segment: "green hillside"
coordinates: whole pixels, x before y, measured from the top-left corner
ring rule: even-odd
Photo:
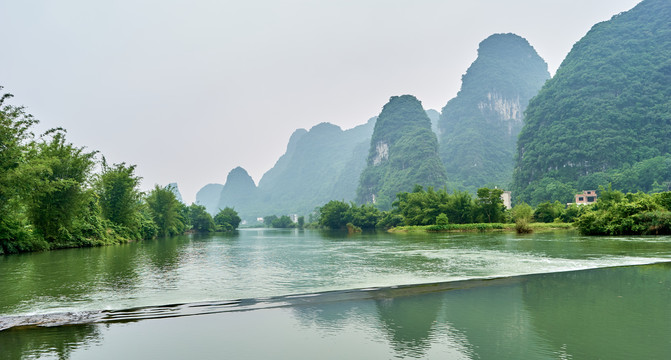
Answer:
[[[468,189],[474,192],[479,187],[496,185],[504,187],[511,183],[517,137],[523,125],[523,113],[530,99],[536,95],[550,75],[545,62],[525,39],[513,34],[495,34],[482,41],[479,46],[477,58],[462,78],[462,86],[457,96],[448,102],[443,109],[438,125],[440,156],[445,165],[450,184],[458,188]]]
[[[548,200],[570,201],[574,192],[587,188],[593,189],[607,181],[629,185],[628,191],[652,190],[654,184],[662,184],[669,181],[668,156],[671,152],[671,37],[671,0],[645,0],[631,10],[614,16],[611,20],[597,24],[576,44],[561,65],[556,74],[530,102],[526,112],[525,125],[519,136],[513,192],[515,198],[532,203]],[[657,157],[660,168],[651,169],[650,160]]]
[[[411,95],[393,96],[389,102],[385,105],[376,122],[370,144],[366,168],[361,174],[357,196],[357,201],[361,203],[374,203],[381,209],[389,209],[397,193],[404,191],[411,191],[415,185],[442,187],[446,181],[445,169],[438,155],[438,146],[436,136],[431,129],[431,121],[422,107],[421,102]]]

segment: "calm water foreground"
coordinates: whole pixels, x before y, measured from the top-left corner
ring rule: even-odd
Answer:
[[[505,233],[409,235],[369,234],[351,236],[305,231],[244,230],[232,236],[191,236],[103,248],[66,250],[44,253],[0,257],[0,338],[0,358],[17,359],[46,358],[96,359],[129,358],[321,358],[576,359],[667,359],[671,353],[671,264],[624,266],[671,261],[671,237],[583,238],[569,232],[546,233],[526,236]]]

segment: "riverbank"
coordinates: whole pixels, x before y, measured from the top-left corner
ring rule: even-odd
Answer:
[[[416,233],[455,232],[487,232],[492,231],[509,232],[516,232],[515,223],[475,223],[473,224],[457,224],[437,225],[415,226],[400,226],[389,229],[388,232],[393,233]],[[570,230],[575,228],[572,223],[530,223],[529,226],[532,231]]]

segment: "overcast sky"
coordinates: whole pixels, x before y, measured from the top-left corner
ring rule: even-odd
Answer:
[[[425,108],[440,110],[459,91],[462,75],[476,58],[477,44],[491,34],[513,32],[527,39],[554,72],[573,45],[595,24],[634,7],[639,0],[341,0],[336,1],[278,0],[104,0],[1,0],[0,5],[0,85],[15,96],[12,103],[24,106],[41,121],[39,131],[59,126],[67,129],[69,142],[101,152],[110,163],[124,162],[137,165],[137,174],[143,177],[142,190],[176,181],[187,204],[195,201],[195,192],[208,183],[224,183],[229,170],[240,165],[258,182],[284,152],[290,135],[298,128],[309,128],[321,122],[331,122],[347,130],[378,114],[392,95],[412,94],[422,101]]]

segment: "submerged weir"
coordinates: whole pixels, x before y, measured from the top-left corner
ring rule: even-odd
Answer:
[[[180,359],[198,354],[202,358],[430,358],[475,359],[665,358],[671,351],[671,237],[636,237],[584,238],[568,231],[527,236],[505,233],[447,234],[366,234],[354,235],[308,231],[244,230],[233,236],[189,236],[119,246],[0,257],[0,342],[1,356],[13,359],[86,359],[149,358]]]
[[[555,359],[559,358],[662,359],[671,352],[671,327],[671,262],[652,264],[413,285],[325,292],[231,301],[202,302],[72,314],[49,314],[32,317],[33,325],[27,322],[0,332],[0,346],[5,354],[25,358],[112,359],[119,356],[138,358],[157,356],[167,359],[178,359],[192,352],[203,358],[315,358],[354,358]]]

